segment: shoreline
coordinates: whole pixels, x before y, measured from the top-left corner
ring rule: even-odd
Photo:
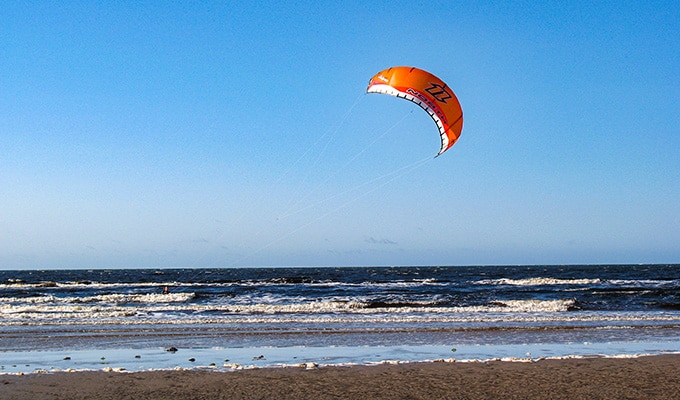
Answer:
[[[117,399],[124,398],[149,399],[188,398],[245,399],[269,398],[290,399],[367,399],[430,398],[453,399],[517,398],[530,399],[664,399],[671,398],[680,392],[680,382],[677,378],[677,372],[680,368],[680,353],[629,358],[595,357],[533,360],[529,362],[490,361],[480,362],[421,362],[390,364],[344,366],[260,368],[238,370],[226,373],[204,370],[164,370],[120,373],[116,372],[94,371],[35,373],[23,375],[0,375],[0,397],[10,400],[30,398],[34,400],[61,399]]]
[[[662,342],[579,343],[536,343],[492,345],[411,345],[373,346],[276,347],[264,346],[235,348],[219,347],[203,348],[161,347],[141,349],[125,348],[105,348],[81,350],[0,351],[0,375],[45,373],[103,371],[136,372],[183,370],[204,370],[224,372],[235,370],[267,368],[289,368],[309,364],[325,367],[368,366],[387,364],[429,363],[439,361],[445,362],[472,363],[496,361],[521,362],[593,358],[636,358],[659,355],[680,355],[680,341],[668,339]]]

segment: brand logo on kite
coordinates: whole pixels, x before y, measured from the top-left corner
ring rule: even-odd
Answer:
[[[425,94],[421,93],[416,90],[412,88],[408,88],[405,92],[412,95],[419,100],[423,102],[421,104],[417,101],[408,99],[415,102],[423,108],[429,111],[430,110],[438,115],[436,116],[446,124],[446,117],[439,106],[435,103],[430,100]]]
[[[446,100],[452,98],[452,96],[445,87],[439,84],[435,83],[431,83],[430,87],[425,89],[429,94],[433,96],[436,100],[446,104]]]

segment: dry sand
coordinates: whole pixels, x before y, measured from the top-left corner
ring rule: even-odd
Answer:
[[[465,399],[680,399],[680,355],[663,355],[626,359],[598,358],[555,360],[542,360],[537,362],[421,363],[370,366],[326,367],[310,370],[302,368],[272,368],[223,372],[199,371],[162,371],[129,373],[111,372],[63,372],[46,374],[12,375],[0,375],[0,399],[8,400],[79,399],[158,399],[168,400],[193,399]]]

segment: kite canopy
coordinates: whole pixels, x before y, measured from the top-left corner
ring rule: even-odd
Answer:
[[[463,125],[463,118],[462,109],[458,100],[452,90],[442,80],[426,71],[413,67],[405,67],[394,67],[381,71],[371,78],[366,93],[381,93],[391,95],[411,101],[417,104],[429,114],[436,124],[439,130],[441,138],[441,147],[437,155],[439,156],[451,147],[457,140],[461,133]]]

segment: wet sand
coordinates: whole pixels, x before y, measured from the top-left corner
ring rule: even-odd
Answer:
[[[635,358],[596,358],[553,360],[543,360],[535,362],[505,362],[501,361],[468,363],[417,363],[393,365],[306,368],[268,368],[228,372],[200,371],[104,372],[65,372],[22,375],[0,375],[0,398],[7,400],[22,399],[38,400],[49,399],[164,399],[435,399],[673,399],[680,395],[680,355],[663,355]]]

